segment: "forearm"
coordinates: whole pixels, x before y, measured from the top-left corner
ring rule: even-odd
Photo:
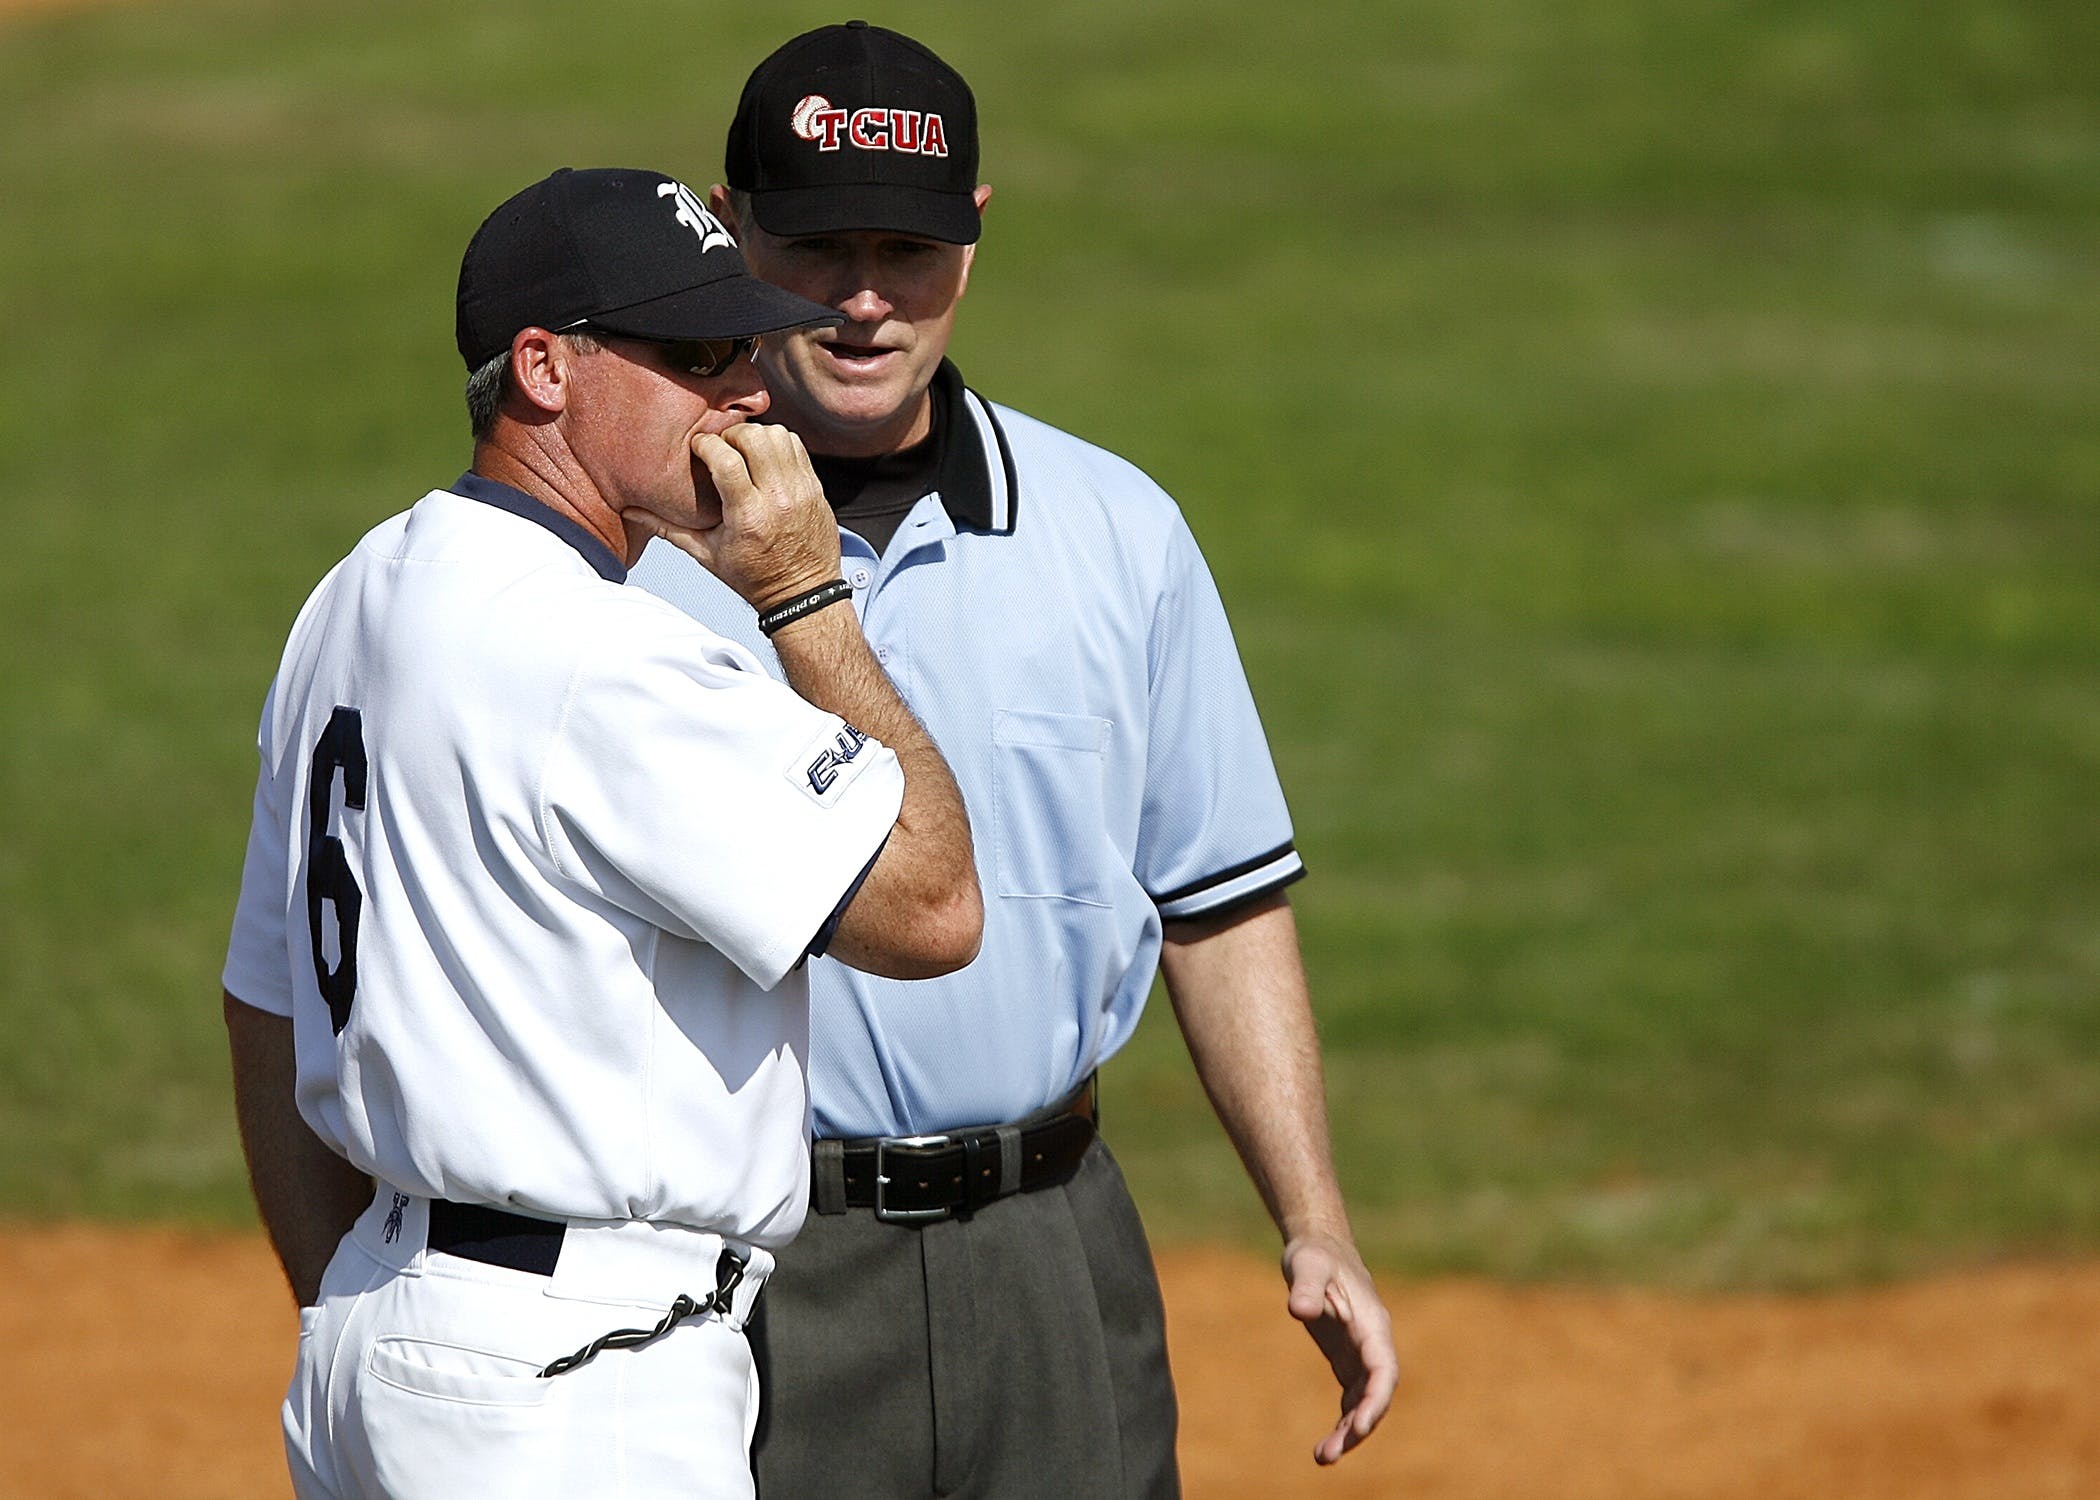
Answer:
[[[1346,1212],[1332,1164],[1321,1062],[1293,914],[1280,894],[1253,909],[1214,923],[1193,922],[1170,925],[1160,960],[1163,976],[1199,1078],[1275,1223],[1287,1241],[1314,1232],[1350,1239]]]
[[[1390,1405],[1399,1369],[1389,1315],[1355,1246],[1332,1165],[1318,1049],[1292,913],[1281,894],[1249,911],[1214,923],[1175,924],[1167,933],[1161,968],[1200,1078],[1285,1241],[1280,1265],[1288,1288],[1287,1306],[1325,1356],[1341,1390],[1340,1418],[1314,1449],[1318,1463],[1334,1464],[1374,1430]]]
[[[300,1306],[317,1301],[322,1275],[340,1240],[372,1198],[373,1182],[321,1142],[298,1114],[295,1097],[296,1068],[291,1020],[247,1005],[228,993],[223,998],[231,1054],[236,1113],[251,1186],[264,1226]]]
[[[912,826],[961,828],[961,853],[968,855],[968,831],[960,793],[943,756],[877,662],[849,605],[838,603],[780,629],[771,639],[789,685],[804,699],[843,718],[896,753],[906,773],[906,799],[900,820]]]
[[[890,840],[839,928],[830,951],[844,962],[897,977],[917,977],[958,967],[976,954],[982,927],[982,902],[976,878],[971,833],[961,794],[944,756],[894,688],[867,645],[851,607],[839,603],[778,630],[772,640],[790,686],[808,702],[837,714],[896,753],[904,775],[903,801]],[[915,958],[898,959],[906,948],[921,950]]]

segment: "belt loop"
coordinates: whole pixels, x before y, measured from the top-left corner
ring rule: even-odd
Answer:
[[[835,1215],[844,1213],[848,1208],[844,1169],[844,1142],[838,1139],[818,1138],[813,1142],[812,1171],[813,1206],[820,1215]]]
[[[996,1130],[1000,1151],[1000,1178],[999,1193],[1003,1196],[1017,1192],[1021,1186],[1022,1142],[1019,1126],[1003,1125]]]

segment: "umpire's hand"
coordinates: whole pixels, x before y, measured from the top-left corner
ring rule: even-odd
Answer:
[[[1398,1379],[1398,1363],[1388,1314],[1356,1249],[1346,1238],[1311,1233],[1289,1241],[1281,1265],[1289,1288],[1288,1306],[1292,1315],[1305,1324],[1341,1384],[1341,1415],[1335,1426],[1316,1446],[1315,1457],[1320,1464],[1332,1464],[1370,1435],[1389,1408]]]

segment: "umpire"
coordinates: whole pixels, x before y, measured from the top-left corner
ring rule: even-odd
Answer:
[[[843,326],[768,341],[760,356],[777,420],[804,439],[842,527],[843,567],[877,655],[947,753],[975,820],[987,912],[982,955],[964,972],[908,987],[812,963],[813,1211],[771,1282],[755,1340],[768,1383],[757,1471],[765,1500],[860,1496],[1096,1497],[1176,1494],[1175,1411],[1158,1289],[1137,1211],[1096,1128],[1093,1071],[1127,1040],[1161,969],[1202,1079],[1283,1234],[1289,1311],[1307,1325],[1343,1385],[1341,1420],[1318,1443],[1325,1463],[1368,1435],[1388,1405],[1396,1371],[1388,1317],[1354,1247],[1330,1162],[1319,1062],[1286,886],[1303,872],[1275,772],[1213,581],[1174,501],[1124,460],[978,395],[944,357],[991,190],[979,184],[976,104],[964,79],[916,41],[857,21],[797,36],[760,64],[743,90],[711,208],[734,229],[754,273],[838,312]],[[634,578],[762,652],[733,596],[680,553],[652,545]]]

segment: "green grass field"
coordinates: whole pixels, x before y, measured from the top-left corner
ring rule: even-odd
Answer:
[[[996,196],[955,353],[979,388],[1132,456],[1182,498],[1230,603],[1315,875],[1295,893],[1328,1049],[1338,1155],[1369,1255],[1387,1268],[1716,1286],[1830,1284],[2010,1255],[2091,1255],[2100,1236],[2100,94],[2100,29],[2088,0],[1798,3],[1492,0],[1286,7],[1085,2],[1030,10],[945,3],[870,14],[928,39],[976,83]],[[741,77],[779,39],[841,11],[639,3],[320,7],[170,0],[0,23],[0,492],[12,530],[0,561],[0,1215],[247,1219],[215,991],[247,815],[254,713],[297,602],[364,527],[465,465],[450,295],[464,239],[495,201],[559,163],[654,165],[706,184]],[[1107,1078],[1109,1124],[1157,1233],[1264,1238],[1262,1216],[1205,1106],[1163,1004]]]

